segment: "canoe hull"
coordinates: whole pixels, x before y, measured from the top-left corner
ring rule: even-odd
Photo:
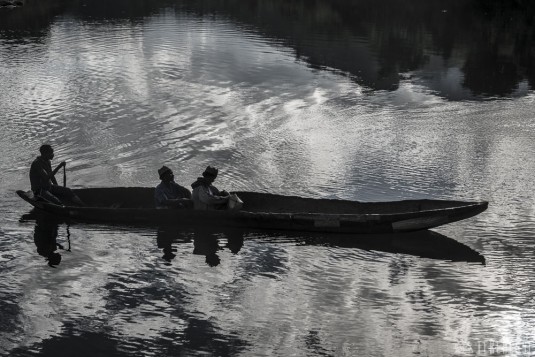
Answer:
[[[86,207],[62,206],[35,200],[30,192],[17,191],[18,195],[36,208],[63,217],[78,221],[149,225],[171,225],[188,226],[205,225],[227,227],[238,227],[258,229],[276,229],[280,230],[360,234],[408,232],[429,229],[471,217],[483,212],[488,206],[488,202],[469,202],[448,207],[443,201],[436,201],[440,203],[439,208],[404,212],[383,212],[375,208],[377,212],[367,213],[355,209],[356,213],[346,213],[350,210],[339,210],[344,213],[330,213],[314,212],[310,213],[288,212],[283,212],[279,209],[273,207],[274,212],[250,211],[246,210],[237,212],[229,211],[205,211],[132,207],[119,208],[113,205],[109,207]],[[251,199],[259,195],[266,199],[274,195],[254,193],[239,192],[240,197],[244,196]],[[283,198],[300,199],[294,197],[275,195],[279,199]],[[428,206],[434,202],[429,200],[421,200]],[[345,204],[358,204],[350,201],[339,201]],[[304,199],[314,203],[322,200]],[[392,202],[392,205],[398,205],[404,201]],[[381,203],[381,205],[387,207],[389,203]],[[323,200],[332,205],[331,201]]]
[[[276,214],[264,213],[260,214],[243,212],[240,217],[247,227],[252,227],[265,229],[274,228],[288,230],[322,232],[363,234],[408,232],[429,229],[468,218],[476,215],[486,210],[488,203],[483,203],[464,207],[423,212],[414,212],[395,214],[343,214],[339,215],[333,214]]]

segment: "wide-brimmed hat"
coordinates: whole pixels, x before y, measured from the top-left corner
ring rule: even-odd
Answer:
[[[158,170],[159,178],[162,179],[162,177],[165,173],[170,172],[172,172],[172,170],[166,166],[163,166],[159,169]]]
[[[212,176],[216,177],[218,174],[218,169],[214,167],[208,166],[204,171],[202,175],[205,176]]]

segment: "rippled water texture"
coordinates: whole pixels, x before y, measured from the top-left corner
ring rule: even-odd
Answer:
[[[0,354],[8,356],[186,355],[247,356],[413,356],[529,355],[535,352],[534,248],[535,216],[535,106],[532,31],[524,11],[469,1],[446,4],[439,2],[361,1],[285,1],[81,2],[27,4],[19,9],[0,9],[0,159],[1,176],[0,239]],[[66,159],[69,187],[151,186],[159,182],[156,171],[163,163],[174,169],[176,180],[188,187],[208,164],[220,167],[220,188],[369,201],[432,198],[490,201],[489,209],[479,216],[429,232],[387,237],[349,237],[246,231],[184,231],[174,228],[140,228],[66,223],[28,214],[30,208],[13,193],[29,186],[28,169],[41,143],[50,142],[56,149],[55,163]],[[40,254],[50,236],[63,245],[61,263],[52,269]]]

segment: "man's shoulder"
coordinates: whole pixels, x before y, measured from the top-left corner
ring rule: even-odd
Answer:
[[[187,191],[187,188],[179,184],[174,181],[172,181],[173,188],[174,187],[178,189],[182,189],[180,190],[186,189]]]
[[[160,189],[164,190],[169,188],[167,187],[170,187],[174,189],[185,190],[187,190],[188,189],[184,187],[173,181],[169,183],[169,186],[166,185],[162,182],[159,183],[156,187],[156,189]]]
[[[32,168],[37,167],[45,167],[46,165],[46,164],[43,159],[39,156],[32,161],[31,166]]]

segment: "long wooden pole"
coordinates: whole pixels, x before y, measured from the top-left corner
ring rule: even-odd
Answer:
[[[66,166],[67,165],[63,166],[63,187],[66,187]]]

